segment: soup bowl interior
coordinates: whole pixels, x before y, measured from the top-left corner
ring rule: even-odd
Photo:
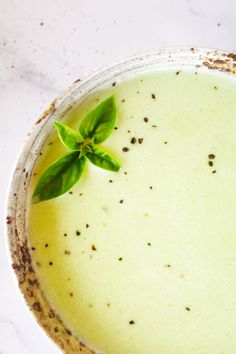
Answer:
[[[67,353],[95,353],[96,351],[93,347],[74,335],[51,306],[45,297],[32,261],[28,232],[28,216],[31,199],[30,188],[32,173],[41,149],[53,129],[54,120],[64,121],[66,115],[74,105],[79,103],[91,94],[115,81],[120,81],[139,74],[156,70],[162,70],[174,68],[180,69],[185,68],[207,70],[215,70],[223,72],[227,75],[236,75],[236,54],[207,48],[169,48],[148,53],[130,58],[99,71],[81,80],[77,80],[55,100],[51,104],[38,120],[28,136],[21,152],[13,175],[9,194],[7,212],[7,227],[9,246],[12,262],[12,266],[16,275],[20,289],[28,306],[40,325],[53,340],[57,343],[61,350]]]

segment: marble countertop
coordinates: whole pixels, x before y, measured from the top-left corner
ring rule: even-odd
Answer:
[[[152,49],[168,45],[200,45],[236,51],[236,33],[235,29],[236,13],[236,2],[232,0],[219,1],[211,0],[122,0],[117,1],[105,0],[37,0],[0,0],[0,113],[0,157],[1,161],[0,186],[1,231],[0,244],[0,354],[55,354],[60,352],[41,330],[27,309],[17,287],[11,271],[6,249],[3,217],[5,202],[9,180],[17,155],[27,133],[38,116],[61,91],[81,76],[114,60],[120,59],[147,49]]]

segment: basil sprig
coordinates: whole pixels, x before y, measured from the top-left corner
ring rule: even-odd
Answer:
[[[47,168],[39,179],[33,194],[33,201],[34,203],[54,198],[63,194],[73,187],[73,186],[81,177],[85,168],[86,160],[88,160],[98,167],[111,171],[118,171],[121,167],[119,162],[115,158],[95,144],[103,142],[108,138],[114,128],[116,117],[116,111],[115,98],[111,96],[100,104],[85,117],[82,121],[79,128],[79,133],[66,125],[56,121],[54,124],[61,142],[71,151],[58,159]]]

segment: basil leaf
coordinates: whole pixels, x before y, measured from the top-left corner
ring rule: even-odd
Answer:
[[[33,202],[36,203],[37,202],[54,198],[63,194],[67,191],[78,181],[81,176],[85,166],[86,157],[80,157],[79,153],[78,151],[74,151],[64,155],[49,166],[47,170],[43,174],[40,178],[37,184],[33,194]]]
[[[111,96],[100,104],[84,118],[80,125],[79,131],[81,135],[85,138],[93,138],[95,144],[100,143],[107,139],[111,133],[113,129],[115,124],[116,114],[116,108],[114,96]]]
[[[83,140],[79,133],[72,129],[68,126],[59,122],[55,122],[54,124],[57,130],[58,135],[61,141],[65,146],[71,150],[78,150],[80,149],[80,145]]]
[[[97,148],[99,147],[93,145],[92,148],[92,152],[88,152],[86,153],[86,157],[95,165],[101,168],[112,171],[117,171],[119,170],[121,166],[119,162],[113,157],[109,154],[100,148]]]

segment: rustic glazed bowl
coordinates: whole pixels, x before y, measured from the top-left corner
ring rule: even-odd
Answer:
[[[236,53],[227,52],[205,48],[174,48],[164,49],[133,57],[111,66],[89,76],[82,80],[76,80],[72,86],[55,99],[38,120],[27,138],[18,160],[12,179],[7,208],[7,228],[12,265],[19,283],[19,287],[24,296],[26,302],[40,325],[65,353],[96,353],[92,349],[73,334],[64,324],[56,312],[52,308],[45,298],[32,262],[30,246],[28,240],[28,213],[31,197],[29,188],[32,172],[42,146],[53,128],[52,122],[56,119],[61,121],[74,104],[79,102],[86,96],[97,89],[117,80],[156,69],[180,68],[205,68],[205,70],[215,70],[225,72],[229,75],[236,75]]]

